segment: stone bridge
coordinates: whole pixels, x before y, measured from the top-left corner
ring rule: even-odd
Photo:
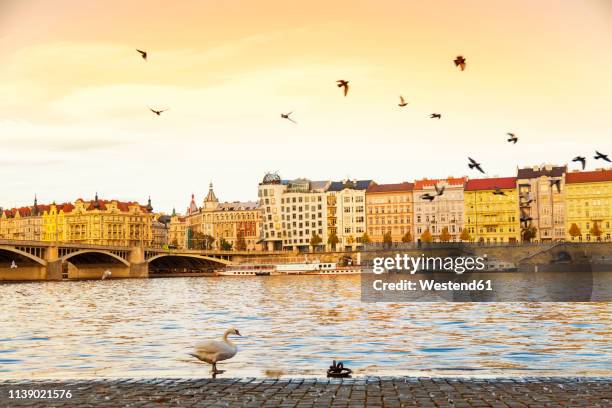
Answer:
[[[243,262],[260,258],[282,255],[286,257],[287,253],[262,252],[175,250],[166,250],[154,248],[101,246],[97,245],[72,243],[57,243],[30,241],[16,241],[0,240],[0,280],[21,280],[99,279],[109,269],[113,278],[144,278],[157,275],[189,275],[208,272],[236,262]]]

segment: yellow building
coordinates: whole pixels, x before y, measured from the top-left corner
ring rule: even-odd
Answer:
[[[168,244],[171,248],[178,249],[184,249],[187,247],[186,222],[186,218],[177,214],[173,208],[173,212],[168,225]]]
[[[410,242],[415,241],[413,226],[413,183],[404,182],[396,184],[380,184],[372,183],[366,191],[366,208],[367,216],[366,223],[368,235],[372,242],[383,242],[383,235],[390,232],[393,242],[402,242],[403,237],[410,238]]]
[[[135,202],[124,202],[116,200],[100,200],[96,194],[95,200],[86,201],[79,198],[72,204],[51,205],[43,214],[43,241],[52,241],[117,246],[150,246],[153,241],[152,223],[153,217],[150,199],[147,206],[143,206]]]
[[[491,243],[512,243],[519,242],[521,233],[519,207],[516,178],[512,177],[498,178],[476,179],[467,181],[464,192],[465,224],[470,236],[471,241]],[[504,194],[494,194],[497,190]]]
[[[15,240],[40,241],[42,234],[42,212],[49,206],[38,205],[36,197],[33,206],[16,208],[5,210],[0,210],[0,239]]]
[[[215,194],[211,182],[209,189],[202,206],[198,209],[193,194],[186,217],[187,247],[201,249],[223,249],[224,242],[235,250],[262,250],[260,230],[261,231],[262,214],[258,202],[226,202],[220,203]]]
[[[601,240],[610,241],[612,233],[612,169],[603,169],[595,171],[567,173],[565,183],[566,223],[565,227],[566,239],[570,241],[596,241]],[[599,237],[592,235],[595,222],[601,232]],[[574,236],[569,232],[573,229]],[[571,228],[575,224],[577,228]]]

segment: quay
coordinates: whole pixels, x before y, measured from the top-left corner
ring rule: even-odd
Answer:
[[[506,408],[612,407],[612,383],[609,378],[577,378],[551,377],[478,379],[473,378],[363,377],[344,379],[317,379],[313,378],[273,379],[240,378],[232,379],[180,379],[176,378],[37,381],[5,380],[0,382],[0,407],[69,407],[74,406],[87,407],[267,407],[301,408],[368,407]],[[9,399],[10,390],[70,390],[71,399]]]
[[[100,279],[106,270],[112,272],[112,278],[145,278],[159,276],[205,276],[214,270],[225,266],[246,263],[287,263],[302,262],[306,259],[333,262],[350,259],[353,265],[369,264],[373,258],[401,253],[414,257],[423,256],[476,256],[518,264],[542,264],[558,262],[569,264],[584,262],[596,262],[611,263],[612,242],[600,242],[584,243],[564,242],[491,245],[457,242],[420,244],[410,243],[387,246],[376,244],[369,244],[357,251],[300,252],[296,251],[239,251],[170,249],[120,246],[106,246],[76,243],[56,243],[36,241],[0,240],[0,281],[25,281],[79,279]]]

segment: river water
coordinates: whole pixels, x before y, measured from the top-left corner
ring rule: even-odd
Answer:
[[[361,303],[359,276],[251,277],[184,278],[26,283],[0,284],[0,378],[181,377],[207,377],[210,367],[187,355],[195,341],[220,337],[227,327],[237,327],[244,336],[236,339],[239,349],[237,356],[219,365],[227,377],[323,376],[333,359],[341,360],[358,375],[481,376],[612,376],[612,305],[606,303]]]

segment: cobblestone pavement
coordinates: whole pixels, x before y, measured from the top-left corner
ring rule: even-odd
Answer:
[[[166,407],[329,407],[481,407],[504,408],[527,407],[531,408],[550,407],[612,407],[612,381],[608,378],[538,378],[482,379],[392,377],[367,377],[350,379],[256,379],[252,378],[234,379],[126,379],[47,381],[0,381],[0,407]],[[59,390],[70,390],[71,398],[55,399],[9,399],[11,390],[14,397],[16,390],[27,390]]]

